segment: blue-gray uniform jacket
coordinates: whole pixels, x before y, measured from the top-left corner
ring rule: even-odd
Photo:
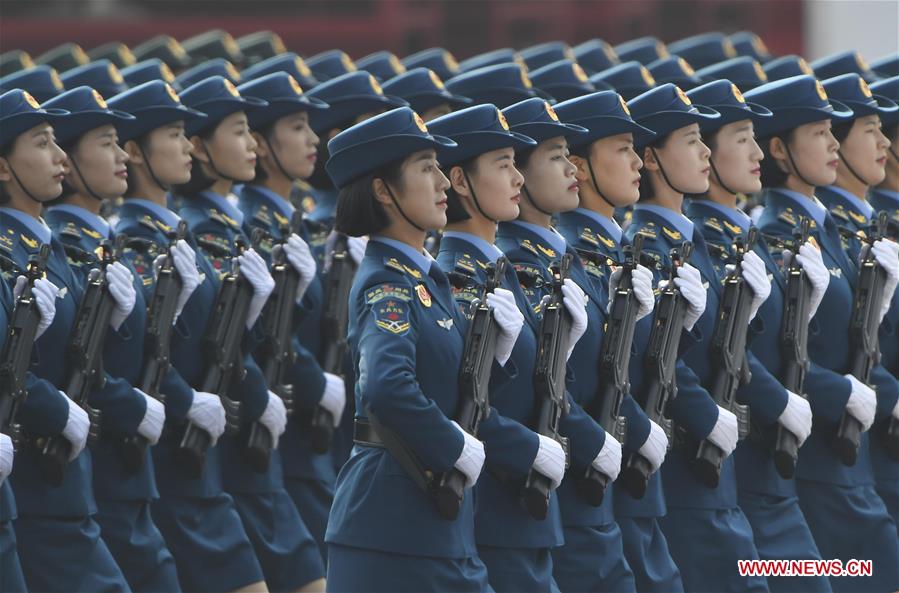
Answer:
[[[6,281],[0,281],[0,351],[1,353],[7,336],[9,319],[11,319],[14,307],[14,303],[12,290]],[[0,487],[0,524],[9,522],[16,517],[16,511],[14,498],[9,480],[4,480]],[[3,256],[7,255],[4,251]]]
[[[348,335],[356,378],[356,418],[365,418],[371,412],[389,429],[395,432],[418,457],[423,467],[436,475],[451,469],[463,450],[464,437],[450,422],[458,403],[458,376],[467,322],[458,310],[446,275],[423,254],[398,241],[377,237],[370,239],[350,292]],[[381,447],[357,446],[339,475],[326,535],[327,543],[409,555],[442,558],[463,558],[477,556],[474,533],[474,496],[468,490],[457,518],[449,522],[438,514],[432,499],[420,490],[392,455]]]
[[[786,390],[777,379],[782,367],[780,331],[784,309],[785,278],[763,239],[759,237],[752,250],[764,261],[771,284],[770,295],[760,308],[750,326],[750,356],[761,364],[762,369],[752,365],[752,380],[737,391],[738,401],[750,405],[750,415],[754,427],[764,428],[773,424],[786,407],[788,396]],[[735,262],[734,243],[737,237],[744,236],[751,226],[751,219],[740,210],[722,206],[707,200],[691,200],[686,209],[687,215],[704,237],[714,267],[719,277],[723,279],[727,272],[725,266]],[[736,464],[738,487],[742,490],[782,496],[795,496],[795,481],[781,478],[773,464],[769,445],[761,439],[750,438],[740,442],[734,453]]]
[[[0,210],[0,232],[13,243],[2,242],[5,251],[19,268],[26,268],[29,257],[38,252],[42,243],[51,243],[51,252],[45,276],[60,289],[53,323],[35,343],[31,372],[47,381],[29,386],[29,396],[18,417],[33,434],[54,435],[62,432],[68,417],[68,406],[58,393],[49,394],[55,389],[64,388],[70,365],[66,362],[68,345],[83,287],[82,281],[70,267],[62,244],[42,222],[18,210],[4,208]],[[66,467],[63,484],[55,488],[49,488],[40,475],[36,448],[23,446],[17,455],[12,482],[19,514],[65,517],[82,517],[96,512],[92,483],[91,452],[86,449]],[[106,375],[106,386],[89,397],[89,405],[103,410],[104,429],[111,434],[134,435],[143,415],[146,405],[134,406],[134,394],[127,382]],[[13,274],[7,281],[14,281]]]
[[[282,449],[291,454],[282,456],[285,476],[333,482],[336,476],[331,456],[317,454],[312,451],[308,437],[308,418],[323,395],[326,383],[324,373],[316,357],[320,345],[321,333],[321,317],[323,309],[323,288],[321,275],[317,274],[307,289],[300,306],[295,309],[293,322],[296,328],[293,343],[296,360],[289,372],[290,383],[294,386],[294,415],[279,443]],[[242,188],[238,205],[244,216],[243,229],[249,235],[255,227],[267,232],[270,238],[262,241],[259,252],[270,264],[273,241],[280,241],[284,237],[282,228],[288,224],[293,213],[293,206],[266,188],[258,185],[247,184]],[[305,240],[309,239],[305,223],[300,236]]]
[[[580,254],[592,253],[616,262],[623,262],[623,232],[615,221],[589,210],[580,208],[559,214],[556,229]],[[660,517],[666,513],[661,479],[657,471],[650,479],[646,493],[642,499],[636,500],[623,489],[615,488],[614,507],[616,517]],[[626,438],[623,447],[625,453],[637,452],[647,440],[650,430],[650,420],[629,393],[622,401],[620,412],[627,420]],[[597,261],[582,255],[581,259],[588,276],[607,295],[609,291],[609,278],[611,271],[608,265],[598,265]],[[636,351],[636,341],[631,354],[630,372],[632,384],[632,391],[642,383],[644,350]]]
[[[149,447],[145,454],[145,462],[139,471],[133,474],[125,471],[118,449],[121,436],[107,433],[101,429],[101,437],[93,452],[93,480],[95,497],[99,500],[147,500],[158,497]],[[69,205],[59,205],[46,210],[45,219],[55,236],[65,247],[70,265],[85,283],[90,269],[100,267],[96,252],[102,241],[114,239],[108,224],[100,217],[80,207]],[[103,361],[105,370],[131,387],[137,382],[142,368],[146,319],[146,300],[140,286],[141,280],[127,261],[123,261],[135,277],[136,300],[132,312],[117,330],[109,330],[104,344]],[[123,400],[130,410],[140,413],[141,420],[147,408],[144,398],[132,390],[132,396]],[[102,422],[107,419],[105,413]]]
[[[534,397],[533,372],[537,349],[536,333],[540,325],[518,283],[514,270],[509,266],[501,286],[512,291],[526,322],[517,340],[507,365],[513,365],[516,371],[513,379],[490,391],[490,416],[481,423],[478,437],[485,442],[487,454],[486,465],[477,485],[475,530],[477,544],[508,548],[550,548],[563,544],[558,498],[551,495],[549,512],[545,520],[537,521],[529,516],[520,502],[520,490],[537,454],[540,438],[527,427],[533,425],[536,406]],[[498,248],[471,234],[446,232],[436,261],[447,275],[453,274],[453,295],[463,314],[470,318],[469,309],[472,302],[480,297],[487,280],[487,267],[503,254]]]
[[[582,526],[606,525],[614,521],[611,491],[607,491],[602,504],[597,507],[589,505],[577,489],[576,483],[601,451],[607,434],[583,409],[594,400],[597,383],[597,366],[605,321],[607,299],[605,293],[590,281],[576,256],[569,276],[588,296],[588,328],[578,342],[569,360],[566,378],[567,388],[574,401],[569,415],[564,418],[559,431],[570,440],[571,464],[564,481],[557,491],[562,512],[563,525]],[[551,287],[550,264],[559,261],[565,253],[576,254],[561,236],[550,230],[526,223],[514,221],[498,224],[497,245],[506,255],[520,276],[532,278],[522,285],[530,307],[537,318],[542,316],[541,300]]]
[[[212,282],[213,294],[218,291],[221,277],[229,271],[238,238],[248,241],[242,230],[242,213],[225,198],[211,191],[203,191],[193,196],[185,197],[179,214],[187,223],[197,245],[197,259],[206,261],[215,272],[206,276],[206,280]],[[243,460],[241,438],[225,436],[221,441],[223,485],[227,491],[245,493],[267,493],[282,486],[282,471],[278,449],[273,449],[272,458],[267,471],[263,473],[252,471]],[[257,323],[253,329],[245,333],[243,365],[246,371],[244,377],[233,384],[228,396],[241,401],[241,418],[243,423],[257,421],[261,416],[268,402],[267,386],[261,371],[252,357],[252,351],[261,343]],[[209,300],[203,299],[204,303],[212,303],[216,299],[213,295]],[[202,377],[202,366],[198,369],[197,380]]]
[[[337,190],[316,190],[312,192],[315,197],[315,205],[313,210],[304,217],[307,222],[309,233],[309,244],[321,271],[324,265],[327,238],[333,228],[338,194]]]
[[[797,466],[797,478],[844,486],[873,485],[873,481],[867,433],[863,433],[857,463],[851,467],[842,464],[828,441],[842,417],[851,391],[851,382],[842,375],[848,371],[849,349],[848,330],[853,298],[853,288],[857,274],[857,266],[850,261],[843,247],[839,231],[834,219],[823,206],[798,193],[782,188],[766,190],[765,208],[759,221],[759,228],[766,234],[787,240],[791,239],[792,230],[806,217],[811,219],[811,234],[821,247],[824,263],[830,273],[829,285],[815,316],[809,324],[808,346],[811,363],[804,383],[815,420],[827,427],[822,430],[814,430],[801,449]]]
[[[718,418],[717,407],[703,385],[710,380],[712,369],[709,349],[718,309],[720,285],[701,233],[695,231],[691,222],[679,213],[659,206],[639,204],[634,208],[632,220],[625,233],[631,243],[638,232],[644,236],[643,252],[656,260],[655,281],[672,266],[668,251],[691,239],[695,248],[690,263],[701,273],[703,284],[707,289],[707,304],[704,312],[692,330],[693,337],[700,336],[700,341],[682,353],[683,364],[678,364],[676,376],[678,390],[677,397],[668,404],[668,413],[675,424],[684,428],[690,439],[699,440],[707,438]],[[675,447],[668,455],[661,469],[666,500],[669,507],[704,509],[732,509],[737,506],[736,481],[732,456],[728,456],[722,464],[719,487],[712,489],[701,484],[689,466],[689,460],[682,447]],[[639,323],[636,341],[639,345],[648,340],[651,324]]]

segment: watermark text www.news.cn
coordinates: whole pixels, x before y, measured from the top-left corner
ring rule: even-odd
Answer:
[[[861,560],[851,559],[845,562],[839,559],[823,560],[738,560],[738,568],[741,576],[787,577],[820,576],[830,577],[857,576],[873,576],[873,562],[869,560]]]

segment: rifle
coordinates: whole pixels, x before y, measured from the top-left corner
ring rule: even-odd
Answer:
[[[749,408],[736,402],[736,391],[751,380],[746,354],[747,334],[750,321],[750,312],[753,296],[752,291],[742,276],[742,260],[756,243],[758,231],[752,226],[745,237],[737,237],[734,242],[737,259],[733,268],[726,276],[715,329],[712,336],[711,351],[714,372],[709,393],[719,406],[732,412],[737,417],[739,438],[744,439],[749,433]],[[709,488],[716,488],[719,484],[721,467],[726,456],[723,450],[706,438],[698,444],[691,466],[701,482]]]
[[[182,286],[181,280],[174,266],[171,250],[175,244],[186,236],[187,222],[182,220],[178,224],[164,257],[157,270],[154,292],[147,307],[147,316],[144,340],[144,360],[137,384],[138,389],[161,402],[165,401],[165,396],[160,390],[160,386],[170,367],[170,344],[172,329],[174,324],[178,299]],[[135,474],[142,468],[149,443],[141,434],[123,438],[119,450],[126,474]]]
[[[850,359],[849,372],[859,380],[866,384],[870,384],[871,369],[879,362],[880,356],[878,333],[880,322],[879,310],[883,297],[886,273],[877,263],[872,251],[872,244],[886,235],[888,216],[885,211],[881,211],[878,215],[874,232],[864,239],[861,246],[858,278],[853,303],[849,329],[850,349]],[[857,459],[862,429],[861,423],[848,412],[844,411],[832,444],[843,465],[853,466]]]
[[[293,411],[293,387],[286,379],[286,374],[296,357],[292,341],[295,298],[300,279],[298,273],[287,260],[283,245],[291,235],[299,232],[302,221],[302,211],[295,210],[289,224],[282,229],[282,242],[273,246],[272,253],[271,273],[275,283],[274,290],[262,312],[261,325],[264,337],[258,355],[261,369],[267,384],[284,402],[288,415]],[[255,421],[247,428],[245,456],[248,463],[258,474],[267,471],[274,442],[273,437],[261,422]]]
[[[810,364],[807,349],[811,284],[805,271],[796,258],[799,247],[809,240],[810,219],[803,218],[798,228],[793,229],[793,252],[785,255],[783,260],[786,279],[785,300],[780,336],[781,348],[784,357],[780,380],[786,389],[805,398],[804,387],[804,380]],[[791,479],[795,474],[799,446],[797,437],[781,424],[777,422],[773,439],[773,456],[775,467],[782,478]]]
[[[621,277],[610,306],[608,320],[599,361],[599,382],[594,403],[588,411],[609,435],[624,444],[626,436],[626,419],[619,415],[621,401],[630,392],[629,369],[631,350],[639,305],[632,284],[632,274],[640,260],[644,236],[637,234],[632,245],[625,246]],[[602,502],[610,477],[591,467],[578,483],[581,494],[592,506],[599,506]]]
[[[47,262],[50,252],[50,244],[43,244],[38,253],[31,256],[25,274],[27,282],[22,292],[16,300],[12,315],[8,325],[7,334],[0,359],[0,431],[10,437],[15,450],[21,439],[21,428],[15,421],[17,410],[27,397],[27,371],[30,365],[32,350],[41,316],[32,291],[35,281],[44,277]]]
[[[570,408],[565,389],[566,357],[569,346],[569,337],[572,320],[563,303],[562,285],[569,275],[574,255],[564,254],[559,263],[551,265],[552,289],[545,305],[538,335],[537,352],[534,374],[534,383],[536,407],[536,418],[535,431],[560,443],[566,453],[566,468],[569,462],[569,441],[558,433],[562,417],[568,414]],[[547,516],[551,486],[550,479],[533,468],[528,473],[522,493],[522,500],[527,511],[534,519],[543,520]]]
[[[319,362],[324,372],[340,376],[344,375],[347,347],[348,307],[349,295],[356,269],[348,250],[348,237],[343,234],[337,234],[329,270],[326,276],[324,290],[324,299],[325,307],[321,318],[322,343],[319,355]],[[321,405],[317,405],[311,414],[310,425],[310,442],[313,453],[322,454],[328,451],[333,436],[334,426],[334,416]]]
[[[488,279],[479,300],[472,303],[473,315],[466,337],[461,366],[459,372],[459,401],[456,413],[456,421],[462,429],[473,436],[477,436],[480,421],[489,416],[490,410],[488,389],[495,352],[495,347],[498,330],[494,317],[487,303],[487,295],[493,293],[495,288],[500,287],[509,261],[501,256],[493,267],[488,268]],[[445,518],[455,520],[463,502],[466,477],[460,470],[453,468],[438,477],[435,497],[439,514]]]
[[[664,416],[669,402],[677,396],[676,367],[680,338],[687,309],[687,302],[674,282],[678,268],[689,260],[692,254],[693,244],[685,241],[681,247],[672,249],[669,254],[672,263],[667,285],[662,291],[656,307],[647,350],[644,359],[648,380],[642,394],[634,394],[649,419],[658,424],[664,429],[671,443],[673,432],[672,422]],[[627,454],[619,479],[631,496],[637,499],[643,499],[652,471],[651,462],[638,452]]]
[[[236,251],[231,262],[231,269],[223,276],[204,339],[205,347],[208,353],[208,363],[201,382],[201,391],[219,395],[226,413],[226,434],[233,435],[238,432],[240,425],[240,402],[230,399],[228,394],[233,382],[246,373],[242,363],[242,342],[250,302],[253,296],[253,287],[240,273],[237,257],[247,249],[246,239],[239,235],[236,240]],[[185,471],[195,479],[201,476],[206,453],[211,443],[211,436],[188,420],[179,444],[179,452]],[[253,232],[253,246],[258,245],[262,234]],[[207,249],[214,250],[219,248],[211,244],[203,244]]]
[[[114,243],[108,240],[101,242],[99,249],[100,269],[94,268],[89,272],[84,293],[77,312],[68,347],[69,371],[64,392],[89,415],[90,425],[87,442],[89,446],[95,444],[100,434],[101,412],[89,406],[89,395],[105,385],[102,355],[110,318],[115,306],[115,301],[109,291],[106,275],[107,268],[120,258],[127,238],[124,234],[118,234]],[[36,443],[39,450],[38,462],[43,479],[52,486],[62,485],[65,470],[72,447],[71,443],[61,435],[37,438]]]

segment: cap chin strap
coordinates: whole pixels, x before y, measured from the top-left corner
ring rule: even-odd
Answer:
[[[592,165],[592,159],[588,156],[586,159],[591,177],[591,181],[594,188],[601,199],[614,209],[618,207],[610,201],[599,188],[598,181],[595,174],[594,169]]]
[[[423,228],[411,220],[405,213],[399,204],[392,190],[385,180],[384,184],[395,206],[403,218],[411,225],[416,229],[422,232],[427,232],[427,230]]]
[[[469,176],[464,167],[462,167],[463,173],[465,177],[467,183],[470,190],[473,201],[479,213],[486,219],[496,224],[498,221],[489,216],[483,209],[480,204]]]
[[[242,183],[242,182],[221,172],[217,167],[212,156],[211,152],[203,139],[201,137],[201,142],[209,160],[209,164],[215,174],[224,179],[233,183],[233,184]]]
[[[143,159],[147,166],[148,171],[153,182],[161,189],[166,192],[168,192],[171,190],[171,186],[163,183],[160,181],[152,167],[150,160],[147,155],[140,143],[136,142],[143,158]]]
[[[87,192],[90,196],[98,201],[102,202],[105,199],[101,197],[90,187],[80,170],[74,156],[71,156],[69,160],[72,164],[75,171],[79,177],[83,185]]]
[[[735,196],[739,193],[733,190],[725,184],[723,179],[716,166],[714,162],[710,156],[710,164],[712,171],[716,178],[720,186],[729,193]]]
[[[865,186],[870,186],[871,183],[862,178],[855,170],[851,165],[848,160],[843,154],[841,150],[838,149],[838,155],[840,159],[852,175]]]
[[[13,177],[18,184],[29,199],[39,204],[43,204],[43,202],[35,197],[23,183],[13,168],[11,163],[8,163],[9,169]]]
[[[654,147],[649,147],[652,153],[658,164],[660,172],[664,180],[669,187],[676,192],[680,194],[685,195],[689,193],[678,188],[673,185],[670,180],[663,166],[662,162],[657,153]]]
[[[266,137],[265,140],[268,146],[271,155],[277,167],[283,176],[287,179],[292,182],[297,178],[289,174],[283,166],[274,148],[270,137]]]
[[[888,150],[892,157],[898,162],[899,162],[899,154],[897,154],[893,149],[891,145],[889,148],[888,146]]]
[[[795,174],[802,182],[808,185],[814,189],[816,186],[816,184],[809,182],[801,172],[796,164],[789,146],[788,143],[781,138],[777,137],[783,142],[790,163]]]
[[[526,185],[522,185],[522,192],[527,198],[533,207],[541,213],[552,218],[554,214],[550,212],[546,211],[538,206],[536,202],[531,194],[527,188]]]

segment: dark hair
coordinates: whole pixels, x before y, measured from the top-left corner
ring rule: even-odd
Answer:
[[[126,162],[126,168],[128,176],[127,183],[127,188],[124,195],[125,198],[129,198],[135,196],[136,189],[133,180],[136,179],[134,172],[134,165],[130,160]],[[147,133],[136,138],[129,139],[125,144],[129,141],[134,141],[140,148],[143,154],[149,159],[149,136],[150,132]]]
[[[771,141],[775,138],[780,138],[783,143],[788,144],[793,141],[794,133],[794,128],[783,134],[770,136],[760,139],[759,144],[763,153],[763,159],[760,164],[762,186],[768,188],[775,188],[784,186],[790,174],[780,168],[776,160],[772,157],[770,149]]]
[[[374,179],[379,178],[395,187],[401,185],[401,171],[405,158],[388,164],[352,182],[339,191],[335,215],[335,229],[339,232],[355,237],[374,234],[384,229],[389,223],[389,218],[384,208],[374,197],[372,187]]]
[[[45,207],[50,207],[64,203],[71,196],[77,193],[77,190],[65,179],[62,180],[62,191],[59,197],[45,203]],[[74,160],[74,156],[78,145],[83,137],[82,135],[63,143],[59,144],[60,148],[65,152],[69,160]]]
[[[270,151],[273,151],[272,144],[273,131],[277,120],[274,120],[257,129],[250,130],[262,136],[267,143]],[[261,158],[257,160],[255,168],[255,177],[253,183],[261,186],[268,178],[268,174],[262,164],[262,160]]]
[[[886,137],[892,142],[899,136],[899,122],[883,127],[883,132]]]
[[[640,169],[641,181],[639,188],[639,196],[638,201],[645,201],[653,198],[656,192],[652,180],[645,168],[645,163],[644,167]],[[670,133],[655,139],[652,143],[645,145],[643,152],[645,156],[645,148],[664,148],[672,133]],[[643,155],[640,155],[644,162]]]
[[[834,122],[831,129],[831,132],[839,143],[843,143],[848,136],[853,126],[857,120],[855,119],[849,119],[851,120]]]
[[[319,145],[317,158],[312,175],[306,180],[313,188],[321,190],[331,190],[335,189],[334,183],[328,174],[325,168],[325,164],[329,159],[330,154],[328,148],[328,139],[322,138]]]
[[[202,163],[192,154],[191,156],[192,164],[190,180],[184,184],[175,185],[172,193],[181,196],[191,196],[208,189],[215,183],[215,180],[207,176],[202,169]],[[210,141],[221,122],[217,124],[206,128],[195,134],[205,141]]]
[[[447,199],[447,208],[446,212],[447,220],[447,224],[457,223],[471,218],[470,214],[466,211],[461,201],[461,197],[451,185],[446,191]],[[469,176],[477,172],[477,156],[462,163],[452,165],[447,172],[447,176],[453,168],[459,166]]]

